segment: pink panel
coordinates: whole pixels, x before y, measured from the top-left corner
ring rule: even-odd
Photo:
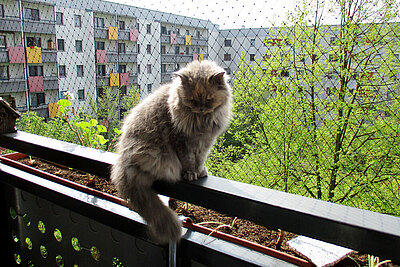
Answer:
[[[138,35],[139,35],[138,29],[130,29],[130,40],[132,41],[136,41],[137,43],[138,39]]]
[[[170,44],[177,44],[177,34],[171,33],[170,38]]]
[[[96,53],[96,62],[99,63],[107,63],[107,61],[106,50],[97,50]]]
[[[129,85],[129,73],[120,73],[120,83],[121,87],[123,85]]]
[[[42,92],[44,91],[43,86],[43,76],[30,76],[29,78],[28,76],[28,80],[29,90],[31,92]]]
[[[199,60],[198,59],[198,54],[194,53],[193,56],[193,61]]]
[[[22,47],[9,47],[8,53],[9,59],[9,63],[24,63],[25,61],[25,49]]]

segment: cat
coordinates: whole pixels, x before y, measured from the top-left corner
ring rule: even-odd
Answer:
[[[181,224],[176,214],[161,202],[157,195],[152,189],[153,181],[162,180],[169,182],[176,182],[182,179],[190,181],[209,175],[204,164],[210,150],[216,139],[228,126],[231,117],[232,101],[232,90],[228,83],[229,78],[225,73],[224,69],[218,66],[214,61],[192,61],[185,67],[174,73],[172,82],[161,86],[131,110],[123,122],[122,133],[117,144],[117,151],[120,156],[111,171],[111,180],[116,186],[121,197],[128,200],[129,205],[142,216],[149,226],[150,234],[156,242],[163,244],[173,241],[179,241],[181,237]]]

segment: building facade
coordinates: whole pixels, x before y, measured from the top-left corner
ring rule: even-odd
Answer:
[[[90,102],[103,93],[103,86],[110,86],[120,97],[129,93],[129,88],[134,87],[138,88],[142,97],[150,93],[161,84],[170,81],[172,73],[193,60],[211,59],[217,61],[231,76],[238,71],[242,59],[254,65],[261,61],[270,63],[263,70],[270,80],[286,79],[290,85],[294,79],[299,80],[307,71],[302,67],[311,66],[316,59],[325,66],[322,81],[325,92],[321,92],[319,96],[324,98],[329,96],[338,86],[338,80],[334,70],[336,58],[335,51],[335,41],[339,32],[337,26],[327,26],[321,29],[323,33],[318,42],[318,50],[316,55],[308,55],[303,51],[296,51],[285,36],[293,35],[292,28],[257,28],[220,30],[219,26],[209,21],[98,0],[45,0],[0,0],[0,96],[13,103],[21,111],[34,110],[42,117],[53,117],[57,111],[56,103],[68,90],[75,96],[72,102],[75,111],[82,107],[87,111]],[[386,53],[382,45],[380,50],[373,50],[371,37],[365,36],[359,40],[360,49],[373,51],[372,57],[376,57],[379,66],[379,58]],[[388,52],[393,54],[394,69],[398,70],[399,46]],[[362,71],[355,69],[353,73],[366,76]],[[379,78],[379,74],[371,70],[371,76]],[[356,87],[356,76],[351,86]],[[307,37],[301,42],[308,43]],[[398,31],[397,23],[393,30]],[[398,43],[398,39],[390,42]]]
[[[202,60],[208,58],[210,45],[214,46],[216,39],[210,41],[209,36],[218,36],[218,26],[208,21],[196,19],[109,2],[84,0],[80,1],[57,0],[43,1],[1,0],[0,5],[0,96],[12,103],[21,111],[34,110],[42,117],[54,117],[57,111],[56,102],[69,92],[75,97],[71,100],[74,112],[80,108],[87,109],[90,100],[95,100],[103,91],[103,86],[111,86],[122,95],[127,94],[131,86],[139,88],[141,96],[145,96],[163,83],[170,81],[172,72],[195,60]]]

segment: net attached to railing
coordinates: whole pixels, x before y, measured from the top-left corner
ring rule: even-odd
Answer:
[[[134,3],[124,2],[51,0],[53,1],[8,1],[0,4],[0,95],[23,114],[18,123],[18,129],[46,136],[111,151],[119,133],[120,121],[129,109],[164,83],[170,82],[172,73],[194,60],[213,60],[223,67],[230,76],[235,98],[233,116],[230,128],[217,142],[207,162],[207,166],[213,175],[352,206],[400,216],[399,89],[399,24],[396,1],[340,1],[324,2],[307,0],[271,7],[264,3],[243,1],[219,3],[164,2],[148,1],[147,6],[136,7]],[[80,139],[73,130],[81,133]]]

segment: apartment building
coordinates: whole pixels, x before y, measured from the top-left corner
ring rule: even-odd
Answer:
[[[317,81],[316,87],[321,88],[318,92],[318,98],[323,99],[330,97],[340,86],[340,82],[338,76],[340,68],[338,64],[339,54],[337,40],[340,34],[340,25],[326,25],[319,28],[317,35],[313,41],[312,29],[304,30],[300,33],[294,34],[295,29],[291,27],[279,28],[256,28],[219,30],[218,42],[220,46],[218,57],[220,65],[226,69],[228,73],[233,74],[238,71],[242,59],[254,66],[257,63],[262,69],[265,75],[269,80],[289,87],[301,87],[301,83],[308,83],[303,85],[308,87],[311,78],[307,78],[307,74]],[[352,75],[346,85],[351,90],[358,89],[358,98],[368,98],[372,95],[366,91],[377,91],[379,87],[387,92],[376,97],[387,100],[390,96],[389,92],[400,91],[398,81],[400,77],[400,49],[398,32],[400,23],[393,23],[388,25],[372,24],[367,24],[359,26],[363,34],[359,34],[354,42],[353,55],[352,61],[348,67]],[[293,36],[296,36],[297,45],[292,44]],[[314,54],[311,55],[311,46],[315,48]],[[313,66],[320,68],[311,73]],[[274,86],[272,82],[270,86],[273,91]]]
[[[103,1],[36,0],[32,1],[12,0],[1,0],[0,5],[0,96],[11,102],[21,111],[34,110],[42,117],[53,117],[57,111],[56,103],[68,91],[74,95],[72,102],[74,112],[81,108],[87,110],[90,100],[95,100],[102,91],[103,86],[110,86],[121,96],[129,92],[129,87],[134,86],[139,88],[143,97],[163,83],[170,81],[172,72],[194,60],[202,60],[209,57],[209,47],[215,45],[217,39],[210,40],[209,36],[218,36],[218,26],[208,21],[176,15]]]
[[[63,0],[0,0],[0,96],[13,103],[21,111],[32,110],[44,117],[53,117],[58,109],[56,103],[68,90],[75,96],[72,102],[74,112],[83,107],[88,112],[89,102],[102,94],[103,86],[111,86],[116,95],[120,97],[129,93],[129,88],[133,86],[139,88],[142,98],[162,84],[171,80],[171,74],[193,60],[203,60],[208,58],[217,61],[232,76],[238,69],[241,58],[251,63],[277,61],[265,68],[265,74],[273,80],[280,79],[290,81],[305,74],[303,69],[294,66],[310,63],[313,57],[294,50],[287,38],[293,28],[256,28],[219,30],[219,26],[209,21],[99,0],[83,0],[79,1]],[[321,80],[326,91],[320,97],[328,97],[338,86],[337,74],[328,68],[335,61],[334,42],[339,32],[337,26],[325,26],[323,36],[319,41],[319,60],[327,66]],[[294,60],[298,62],[285,69],[283,65],[271,69],[271,65],[279,65],[278,59],[286,63]],[[365,49],[365,44],[371,46],[368,40],[360,40],[360,48]],[[398,65],[400,51],[398,47],[393,56]],[[387,52],[375,50],[377,58]],[[356,87],[355,78],[351,86]],[[371,76],[380,74],[372,72]]]

